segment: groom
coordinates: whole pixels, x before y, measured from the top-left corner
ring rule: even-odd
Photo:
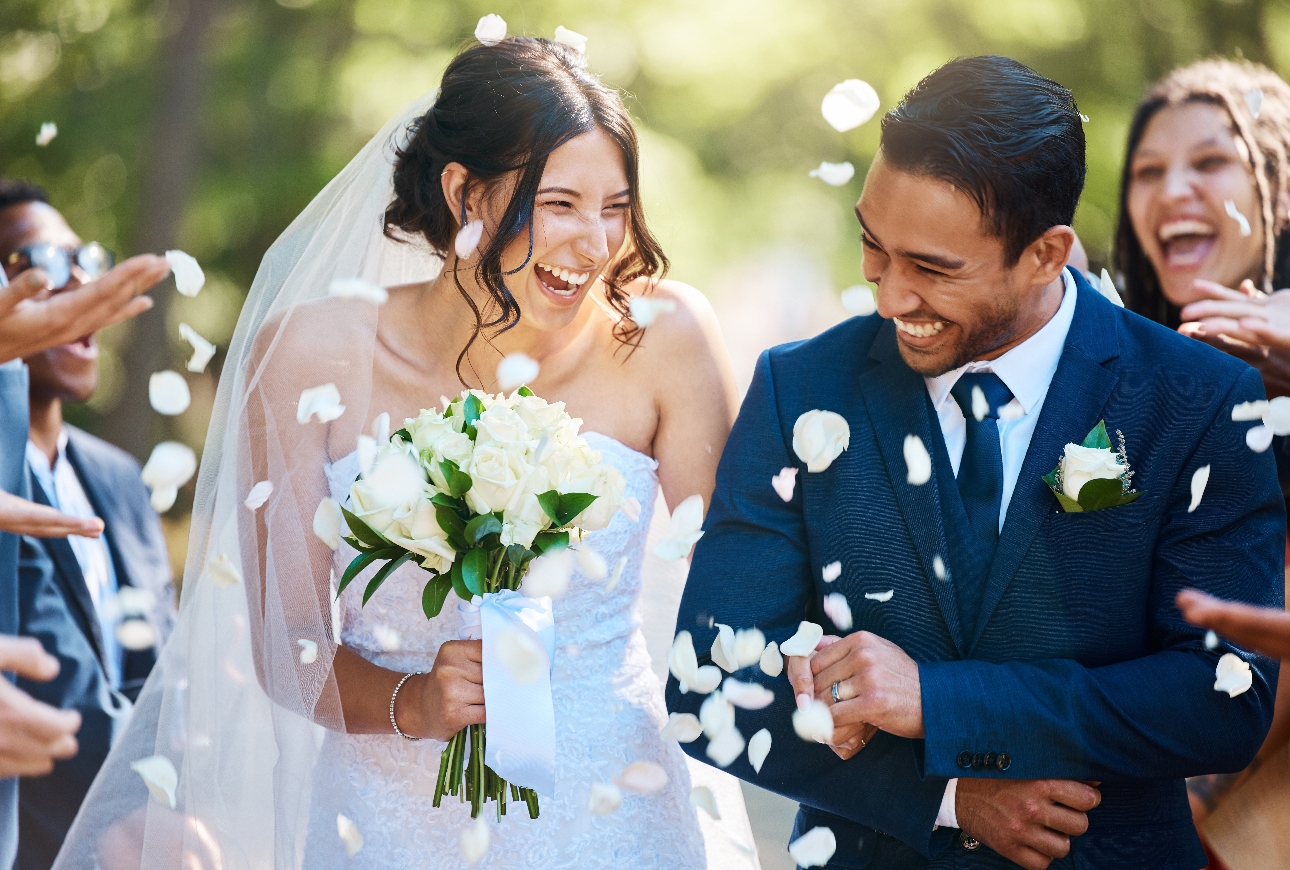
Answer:
[[[1201,631],[1185,623],[1172,602],[1184,586],[1263,606],[1281,606],[1285,517],[1272,458],[1249,450],[1232,406],[1264,398],[1259,374],[1241,362],[1114,306],[1065,265],[1075,238],[1070,226],[1086,173],[1084,131],[1070,92],[1006,57],[956,59],[929,76],[883,119],[881,143],[856,210],[864,235],[866,277],[878,286],[878,317],[854,318],[812,340],[764,353],[723,456],[703,538],[696,548],[677,623],[704,655],[721,625],[759,629],[781,644],[807,619],[842,637],[772,679],[755,664],[736,673],[774,691],[768,708],[737,711],[736,726],[745,739],[765,727],[773,739],[759,773],[743,753],[726,770],[802,803],[793,838],[826,826],[837,841],[829,868],[990,867],[1201,868],[1206,860],[1192,825],[1183,777],[1240,770],[1252,759],[1270,724],[1278,664],[1222,642],[1208,650]],[[1116,482],[1075,491],[1082,472],[1066,467],[1062,501],[1043,479],[1104,420],[1114,450],[1093,451],[1083,477],[1128,477],[1139,497],[1129,502]],[[791,677],[833,716],[833,747],[805,741],[794,733]],[[842,416],[850,434],[831,449],[794,423],[817,408]],[[1234,696],[1215,690],[1216,666],[1227,651],[1249,664],[1249,689]],[[668,709],[696,714],[705,697],[668,680]],[[770,481],[783,469],[797,469],[796,488],[786,501]],[[684,745],[705,760],[706,738]]]

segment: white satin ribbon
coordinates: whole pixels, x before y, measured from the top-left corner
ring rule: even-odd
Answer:
[[[462,602],[457,606],[463,621],[458,635],[462,639],[483,639],[483,670],[487,729],[486,764],[508,782],[527,787],[548,798],[555,798],[555,727],[550,675],[555,643],[554,622],[550,597],[529,598],[517,591],[505,590],[474,597],[472,602]],[[546,657],[537,680],[521,685],[501,662],[497,650],[498,639],[505,631],[516,631],[531,641],[531,646]]]

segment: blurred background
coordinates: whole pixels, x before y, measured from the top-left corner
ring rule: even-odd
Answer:
[[[512,34],[551,35],[558,24],[587,35],[589,66],[625,94],[642,133],[646,215],[672,261],[672,276],[701,288],[717,307],[743,384],[760,349],[811,335],[845,316],[837,294],[862,280],[858,230],[851,212],[878,139],[878,119],[842,135],[821,118],[820,100],[835,83],[855,77],[873,84],[885,110],[931,69],[960,54],[1009,54],[1072,89],[1087,120],[1089,180],[1075,223],[1096,271],[1108,258],[1129,111],[1149,83],[1176,66],[1211,54],[1250,58],[1290,74],[1290,2],[1282,0],[679,0],[0,0],[0,175],[29,178],[44,186],[83,240],[99,240],[119,256],[181,248],[201,261],[209,280],[198,298],[183,298],[163,284],[152,312],[102,335],[102,383],[90,404],[68,409],[68,419],[145,459],[156,442],[173,437],[201,450],[223,356],[218,353],[205,374],[187,375],[194,402],[181,417],[161,418],[147,404],[148,376],[188,358],[176,328],[182,320],[224,348],[263,252],[286,225],[391,115],[438,83],[439,74],[485,13],[502,14]],[[748,791],[764,868],[791,866],[784,849],[791,818],[777,799]],[[191,482],[164,519],[177,575],[185,557]],[[822,161],[855,163],[856,178],[836,189],[806,174]],[[57,123],[58,136],[43,148],[34,139],[43,122]]]

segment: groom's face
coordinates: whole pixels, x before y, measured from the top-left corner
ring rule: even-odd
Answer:
[[[1053,269],[1052,253],[1033,250],[1045,240],[1030,245],[1016,264],[1007,265],[1003,240],[992,233],[975,201],[943,180],[899,171],[885,161],[880,150],[871,167],[856,212],[863,229],[865,279],[877,285],[878,313],[895,323],[901,356],[912,369],[927,376],[937,376],[974,360],[993,359],[1031,335],[1052,315],[1061,296],[1059,279],[1065,253]]]

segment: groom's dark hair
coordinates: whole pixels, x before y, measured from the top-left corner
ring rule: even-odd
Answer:
[[[1015,264],[1027,246],[1054,225],[1070,225],[1085,181],[1085,140],[1081,119],[1072,92],[1014,60],[996,55],[952,60],[923,79],[882,120],[881,151],[891,167],[913,174],[941,179],[968,194],[976,202],[993,233],[1004,242],[1006,263]]]

